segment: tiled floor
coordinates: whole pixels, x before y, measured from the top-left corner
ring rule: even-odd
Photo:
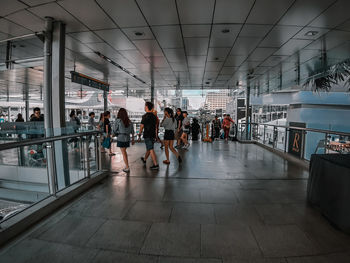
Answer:
[[[188,151],[181,151],[185,162],[180,166],[173,158],[169,167],[162,165],[160,171],[152,171],[139,160],[144,150],[143,145],[137,145],[130,149],[131,172],[129,176],[122,172],[121,157],[119,153],[109,161],[106,156],[105,167],[111,170],[110,176],[105,180],[65,207],[35,227],[1,250],[0,262],[104,262],[148,262],[169,263],[182,262],[186,263],[277,262],[291,263],[320,262],[350,262],[350,237],[333,228],[317,211],[306,205],[306,194],[307,172],[271,153],[255,145],[219,142],[208,144],[198,142],[193,144]],[[162,152],[157,148],[159,159],[163,160]]]

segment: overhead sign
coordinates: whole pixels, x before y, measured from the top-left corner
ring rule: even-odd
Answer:
[[[71,71],[71,80],[72,82],[87,86],[108,92],[109,90],[109,83],[104,82],[93,78],[83,74],[73,71]]]

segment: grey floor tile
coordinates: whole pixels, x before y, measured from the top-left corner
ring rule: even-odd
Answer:
[[[168,222],[171,214],[173,205],[171,203],[165,202],[153,202],[137,201],[132,207],[127,214],[123,219],[125,220],[129,220],[149,222]]]
[[[78,216],[72,215],[67,215],[57,223],[53,225],[46,231],[39,235],[38,238],[44,240],[68,244],[81,246],[85,245],[89,239],[100,227],[105,221],[104,219],[92,218]]]
[[[184,187],[175,187],[171,188],[167,188],[163,200],[166,201],[186,202],[200,202],[200,190],[198,189],[191,189]]]
[[[96,263],[114,263],[118,262],[123,263],[157,263],[158,261],[158,257],[154,256],[142,255],[123,253],[111,251],[100,251],[94,259],[93,262]]]
[[[244,259],[240,258],[233,258],[225,259],[224,258],[223,263],[287,263],[286,259],[282,258],[256,258],[252,257],[254,258],[248,258]]]
[[[210,189],[202,189],[200,192],[201,202],[206,203],[229,203],[234,204],[238,203],[238,200],[236,194],[235,196],[234,188],[230,189],[223,189],[214,188]]]
[[[88,248],[89,247],[114,250],[118,251],[127,252],[138,253],[143,243],[145,237],[151,224],[139,222],[125,221],[113,220],[109,220],[99,228],[99,229],[91,238],[87,244]]]
[[[141,253],[156,255],[172,256],[183,257],[200,257],[200,225],[169,224],[163,223],[154,223],[151,228],[146,239],[144,244],[141,250]]]
[[[135,202],[134,200],[120,200],[112,198],[111,199],[107,199],[99,202],[100,203],[95,204],[92,206],[86,207],[82,210],[80,214],[83,216],[94,217],[108,219],[120,219],[124,217],[126,213]]]
[[[191,258],[183,258],[165,257],[160,257],[158,263],[222,263],[222,260],[220,259],[215,259]]]
[[[241,226],[245,225],[249,226],[250,225],[259,225],[263,224],[262,220],[256,210],[255,206],[246,204],[227,205],[221,204],[215,204],[214,207],[215,215],[217,224],[226,225],[241,225]]]
[[[200,224],[215,224],[215,219],[213,206],[211,204],[187,203],[178,203],[174,205],[174,208],[171,215],[170,221],[171,223]]]
[[[94,249],[88,249],[62,244],[49,242],[41,240],[33,239],[26,239],[23,241],[18,243],[10,248],[0,255],[1,262],[6,263],[47,263],[47,262],[54,263],[59,263],[84,262],[93,262],[93,257],[94,258],[98,251]]]
[[[261,253],[252,233],[249,227],[243,226],[232,226],[210,225],[202,225],[201,230],[201,252],[203,257],[221,258],[222,257],[234,257],[245,258],[255,256],[261,256]]]
[[[304,232],[300,230],[297,226],[293,225],[287,225],[283,226],[252,226],[252,229],[262,251],[265,257],[283,257],[294,256],[313,255],[319,252],[318,248],[315,242],[311,241]]]
[[[287,262],[290,263],[346,263],[350,262],[350,254],[348,253],[335,253],[337,254],[333,254],[318,256],[313,256],[299,257],[287,258]]]
[[[268,192],[265,190],[236,190],[235,192],[239,201],[239,203],[246,204],[263,204],[270,203],[269,198],[268,200],[266,193]]]

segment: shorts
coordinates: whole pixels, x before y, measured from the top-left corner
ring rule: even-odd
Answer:
[[[176,130],[175,133],[175,139],[178,140],[180,139],[183,132],[182,129],[180,131]]]
[[[173,130],[165,130],[164,136],[164,140],[174,140],[175,138],[175,134]]]
[[[190,130],[188,130],[184,129],[183,132],[183,133],[188,134],[190,133]]]
[[[154,143],[155,139],[153,138],[144,138],[145,143],[146,147],[147,152],[148,151],[154,149]]]
[[[117,147],[124,148],[126,148],[130,147],[130,142],[129,141],[127,142],[117,141]]]

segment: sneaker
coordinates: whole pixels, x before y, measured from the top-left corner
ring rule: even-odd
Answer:
[[[146,164],[146,161],[144,157],[141,157],[142,162],[145,164]]]
[[[180,156],[178,156],[178,162],[181,163],[182,163],[182,157]]]
[[[164,160],[163,163],[169,165],[170,163],[170,161],[166,160]]]
[[[130,168],[125,168],[124,167],[123,172],[128,173],[130,172]]]
[[[150,169],[155,170],[159,170],[159,165],[157,164],[158,165],[154,165],[150,167]]]
[[[185,145],[184,148],[187,149],[191,146],[190,145],[189,143]]]

